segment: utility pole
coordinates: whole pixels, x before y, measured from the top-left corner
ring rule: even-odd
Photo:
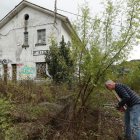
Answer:
[[[57,0],[55,0],[54,11],[54,24],[56,24],[56,20],[57,8]]]

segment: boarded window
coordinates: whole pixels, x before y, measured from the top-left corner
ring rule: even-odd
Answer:
[[[28,32],[24,32],[24,45],[28,46]]]
[[[36,43],[41,44],[46,44],[46,29],[40,29],[42,30],[37,30],[38,42]]]
[[[23,43],[22,47],[25,48],[29,47],[28,42],[28,32],[26,30],[24,33],[24,45]]]
[[[36,68],[37,74],[37,78],[45,78],[46,76],[46,63],[44,62],[38,62],[40,63],[36,63]]]

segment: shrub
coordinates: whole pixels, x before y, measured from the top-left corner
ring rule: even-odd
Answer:
[[[10,102],[5,99],[2,99],[1,97],[0,102],[0,131],[1,135],[4,135],[7,130],[8,130],[11,125],[11,121],[12,121],[10,117],[10,112],[13,108],[13,106]]]

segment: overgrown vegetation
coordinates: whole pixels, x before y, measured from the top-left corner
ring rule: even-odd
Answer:
[[[59,98],[70,94],[70,91],[68,91],[66,86],[65,85],[61,85],[57,86],[53,84],[43,83],[35,83],[32,81],[23,81],[16,83],[8,82],[6,86],[3,81],[0,81],[1,88],[0,89],[1,96],[0,99],[0,132],[0,138],[4,140],[16,140],[14,139],[23,140],[33,140],[37,139],[38,140],[49,139],[51,140],[51,136],[54,130],[53,129],[55,128],[55,124],[53,124],[53,118],[55,118],[61,111],[65,105],[65,103],[63,104]]]
[[[70,47],[68,43],[66,44],[63,36],[62,35],[62,40],[58,46],[56,42],[56,41],[52,39],[51,42],[50,50],[49,51],[46,55],[46,61],[48,65],[48,69],[49,73],[51,76],[54,82],[59,83],[63,83],[61,82],[65,83],[63,82],[71,83],[73,79],[74,67],[74,60],[72,58],[70,50]]]
[[[139,93],[140,93],[139,83],[140,79],[140,61],[138,60],[133,60],[128,62],[126,61],[125,61],[119,65],[115,67],[117,68],[117,73],[116,76],[117,74],[117,79],[119,79],[130,86]]]
[[[139,14],[140,0],[130,0],[122,1],[122,3],[117,3],[107,0],[105,3],[105,10],[101,17],[97,17],[93,18],[90,14],[90,9],[86,4],[82,7],[80,13],[82,16],[78,17],[74,24],[74,28],[80,39],[74,34],[72,34],[72,43],[70,47],[65,42],[64,37],[62,37],[62,41],[58,44],[52,39],[49,53],[46,56],[46,61],[48,65],[48,69],[53,81],[52,83],[36,83],[32,81],[23,81],[15,83],[8,82],[6,86],[1,80],[0,85],[0,104],[1,108],[0,113],[0,134],[2,139],[9,140],[51,140],[64,139],[69,140],[73,139],[76,140],[97,139],[106,140],[117,139],[117,136],[122,135],[123,128],[122,115],[114,110],[111,106],[106,107],[104,104],[113,104],[115,100],[109,91],[104,90],[104,81],[111,78],[111,79],[125,82],[140,91],[138,84],[139,78],[139,63],[131,63],[125,62],[128,54],[133,46],[138,44],[139,32]],[[129,72],[124,70],[129,69]]]
[[[93,19],[90,15],[90,12],[88,6],[84,6],[81,10],[82,17],[78,17],[77,22],[75,22],[75,28],[81,38],[81,42],[78,41],[74,35],[73,38],[73,51],[74,57],[78,63],[78,72],[79,84],[80,86],[79,91],[75,105],[77,105],[77,101],[81,100],[80,101],[81,106],[85,106],[88,102],[89,97],[93,94],[95,95],[95,91],[102,85],[105,80],[110,78],[115,79],[116,75],[113,73],[113,66],[127,59],[126,55],[127,56],[132,47],[132,46],[136,45],[138,40],[136,36],[138,35],[139,31],[139,24],[138,9],[139,1],[133,0],[128,0],[121,3],[117,3],[110,1],[105,1],[105,10],[101,18],[97,17]],[[120,21],[120,17],[124,18]]]

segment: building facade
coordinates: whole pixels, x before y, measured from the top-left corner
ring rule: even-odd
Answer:
[[[26,1],[23,1],[17,5],[13,10],[0,21],[0,78],[5,79],[16,80],[29,79],[33,79],[33,80],[42,78],[47,77],[48,73],[47,69],[47,65],[45,62],[45,55],[49,49],[51,37],[55,38],[57,42],[61,41],[63,35],[65,39],[65,42],[71,41],[71,34],[73,31],[72,27],[67,17],[64,16],[34,4]]]

